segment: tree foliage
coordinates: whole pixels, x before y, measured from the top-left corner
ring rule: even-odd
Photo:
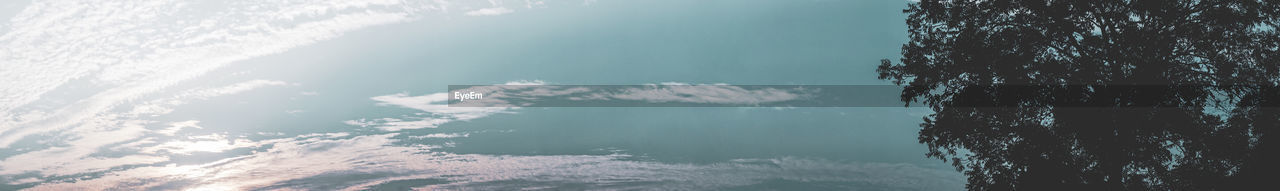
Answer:
[[[1130,0],[1098,1],[922,0],[905,8],[910,41],[902,46],[902,58],[898,64],[882,59],[878,77],[904,86],[902,102],[925,104],[936,112],[924,118],[919,140],[931,149],[926,155],[948,161],[969,176],[969,190],[1102,189],[1106,190],[1187,189],[1204,190],[1259,185],[1276,169],[1273,142],[1265,142],[1280,123],[1280,91],[1275,87],[1280,84],[1280,2],[1265,0]]]

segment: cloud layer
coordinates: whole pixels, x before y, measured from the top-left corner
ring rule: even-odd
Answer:
[[[450,7],[461,10],[477,6],[470,2],[452,2],[436,0],[317,0],[266,2],[262,1],[74,1],[35,1],[7,21],[0,37],[0,147],[6,154],[0,156],[0,180],[12,184],[30,184],[45,180],[99,173],[132,166],[161,164],[170,161],[170,156],[202,152],[217,152],[265,144],[218,135],[179,136],[183,130],[200,127],[198,121],[164,122],[148,119],[172,113],[175,107],[196,101],[268,87],[292,85],[288,82],[264,79],[193,88],[176,85],[203,77],[213,71],[238,61],[284,52],[294,48],[342,36],[346,32],[372,26],[406,22],[422,16],[438,13],[449,14]],[[158,124],[172,124],[167,128],[153,128]]]
[[[373,26],[405,22],[435,13],[486,16],[516,13],[515,7],[536,8],[545,3],[531,0],[485,2],[429,0],[308,0],[292,1],[36,1],[10,20],[0,39],[0,125],[0,182],[41,190],[205,190],[370,188],[406,180],[443,179],[441,183],[414,187],[456,189],[516,189],[502,182],[523,182],[526,187],[551,186],[567,184],[604,189],[648,188],[685,189],[731,188],[769,181],[828,182],[898,189],[951,189],[964,182],[948,172],[902,164],[841,162],[787,157],[728,161],[710,164],[679,164],[629,160],[626,154],[520,156],[447,153],[438,148],[452,146],[414,143],[405,140],[468,138],[481,132],[408,135],[406,129],[433,128],[456,121],[476,120],[497,114],[514,113],[520,107],[447,107],[448,92],[418,95],[404,93],[371,97],[378,105],[419,110],[420,115],[348,120],[341,123],[376,131],[290,134],[258,132],[268,138],[204,131],[224,128],[196,118],[162,122],[154,117],[172,114],[179,106],[261,89],[297,85],[291,82],[268,79],[256,79],[187,87],[179,84],[205,78],[215,70],[240,61],[278,53],[342,36],[346,32]],[[755,103],[795,99],[796,95],[785,92],[757,91],[718,86],[707,89],[640,89],[622,94],[593,93],[591,89],[494,89],[497,99],[503,92],[515,91],[506,95],[541,96],[585,95],[581,99],[616,99],[658,102]],[[505,85],[542,85],[541,81],[517,81]],[[715,99],[727,95],[743,95],[745,99]],[[210,160],[183,161],[179,158],[201,158]]]
[[[278,140],[268,140],[258,144],[271,144],[272,148],[253,154],[200,165],[171,165],[142,167],[108,173],[99,178],[72,182],[45,184],[35,188],[62,190],[111,188],[129,190],[156,189],[233,190],[273,188],[308,189],[330,188],[363,189],[399,180],[444,179],[442,183],[421,187],[440,189],[506,189],[566,185],[578,185],[598,189],[724,189],[777,180],[814,183],[839,182],[846,188],[876,188],[894,190],[940,190],[954,188],[964,181],[944,170],[928,169],[902,164],[872,163],[842,163],[823,160],[796,158],[744,159],[711,164],[672,164],[622,160],[627,155],[602,155],[502,156],[433,152],[434,145],[404,146],[396,144],[395,133],[378,135],[350,136],[342,134],[318,134]],[[335,182],[327,178],[344,178],[345,182]],[[518,180],[520,184],[493,184]]]

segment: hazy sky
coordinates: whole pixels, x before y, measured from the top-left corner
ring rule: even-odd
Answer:
[[[917,125],[928,110],[913,108],[467,108],[443,106],[447,84],[568,84],[587,85],[677,83],[689,84],[800,85],[888,84],[875,78],[874,68],[882,58],[895,59],[906,37],[902,11],[908,1],[885,0],[809,1],[778,0],[648,1],[595,0],[579,1],[510,0],[506,1],[318,0],[286,2],[268,1],[34,1],[0,5],[0,76],[0,171],[1,191],[14,188],[83,189],[402,189],[409,188],[500,189],[523,188],[602,189],[648,188],[655,189],[895,189],[918,190],[962,189],[964,178],[943,163],[923,157],[926,148],[916,142]]]

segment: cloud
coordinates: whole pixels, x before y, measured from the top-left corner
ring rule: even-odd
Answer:
[[[166,149],[136,149],[140,152],[118,157],[97,156],[104,147],[120,144],[130,148],[158,144],[154,138],[145,138],[148,134],[172,136],[184,129],[191,128],[202,128],[197,120],[192,120],[168,123],[169,127],[161,129],[149,129],[144,126],[155,121],[136,119],[142,116],[163,114],[172,112],[172,108],[192,101],[239,93],[263,87],[288,84],[282,81],[266,80],[251,80],[223,86],[198,88],[181,91],[170,96],[142,102],[126,112],[97,114],[85,118],[82,123],[75,124],[66,130],[58,132],[56,141],[62,141],[54,147],[39,149],[14,155],[0,160],[0,175],[36,172],[45,175],[69,175],[102,171],[121,166],[150,164],[168,161],[168,156],[158,155],[153,151],[168,150],[184,153],[199,151],[215,151],[213,143],[218,141],[190,144],[192,150]],[[172,148],[183,148],[181,141],[168,145]]]
[[[790,157],[734,160],[708,164],[676,164],[648,161],[631,161],[628,154],[520,156],[447,153],[435,150],[453,144],[437,145],[405,143],[395,137],[414,139],[448,139],[468,137],[471,133],[441,133],[401,137],[399,133],[379,133],[356,135],[349,133],[309,134],[286,138],[255,140],[218,134],[174,136],[188,128],[203,128],[197,120],[173,122],[163,129],[149,130],[141,126],[151,121],[130,120],[126,117],[95,118],[104,123],[84,126],[125,128],[89,131],[79,127],[68,145],[20,154],[0,162],[0,174],[38,173],[51,179],[34,186],[35,190],[89,190],[110,189],[133,190],[162,189],[185,190],[314,189],[334,189],[359,190],[399,180],[428,179],[445,179],[443,184],[425,186],[421,189],[516,189],[504,186],[503,182],[522,182],[521,187],[554,186],[568,184],[600,189],[729,189],[779,180],[805,182],[833,182],[862,187],[868,186],[888,189],[929,190],[956,188],[963,185],[963,177],[947,169],[928,169],[906,164],[876,163],[852,163]],[[435,93],[415,96],[406,93],[370,97],[379,105],[419,109],[423,114],[408,117],[347,120],[346,124],[392,131],[413,128],[435,127],[453,121],[478,119],[498,113],[509,113],[520,107],[447,107],[447,93]],[[246,91],[255,88],[289,83],[265,80],[255,80],[219,87],[192,89],[142,104],[162,109],[134,111],[115,115],[136,115],[166,112],[177,103]],[[547,89],[543,81],[512,81],[499,86],[485,86],[480,91],[533,97],[560,96],[594,93],[591,89],[575,88]],[[223,153],[235,149],[248,149],[252,152],[203,163],[181,164],[170,162],[170,157],[207,153]],[[773,93],[762,93],[721,87],[710,92],[735,93],[772,97]],[[33,177],[11,177],[9,183],[28,183],[42,181]],[[126,155],[113,157],[94,155],[103,148]],[[72,180],[55,178],[88,173],[95,172],[102,174]],[[169,137],[144,137],[148,134],[165,135]],[[665,90],[662,92],[682,92],[695,90]]]
[[[466,12],[465,14],[471,16],[493,16],[506,14],[515,12],[514,11],[514,10],[503,7],[495,7],[491,8],[486,8],[478,9]]]
[[[245,139],[228,139],[225,135],[219,134],[209,134],[211,135],[194,136],[186,137],[185,140],[173,140],[164,142],[160,144],[141,148],[140,153],[151,154],[178,154],[187,155],[199,152],[219,153],[225,151],[233,149],[259,146],[259,144]]]
[[[284,52],[294,48],[338,37],[346,32],[372,26],[405,22],[433,11],[447,11],[450,6],[470,7],[465,3],[422,0],[369,0],[361,1],[339,0],[306,0],[283,2],[231,1],[187,2],[158,1],[109,3],[100,1],[40,1],[31,3],[20,13],[7,20],[6,28],[0,36],[0,110],[0,148],[9,148],[16,142],[32,136],[80,136],[73,133],[96,129],[119,128],[112,125],[142,114],[161,115],[171,112],[171,106],[198,99],[206,94],[228,94],[263,86],[280,85],[278,81],[255,81],[226,89],[201,92],[184,92],[188,98],[178,98],[135,104],[138,99],[154,96],[179,83],[201,77],[209,72],[238,61]],[[77,93],[69,99],[51,99],[46,94],[53,91]],[[124,114],[110,113],[121,110],[128,111]]]
[[[297,47],[339,37],[346,32],[372,26],[410,21],[424,12],[446,10],[450,3],[441,1],[364,0],[312,0],[281,2],[231,1],[182,2],[177,1],[35,1],[8,20],[0,37],[0,116],[0,148],[15,152],[0,160],[0,175],[9,180],[18,174],[57,175],[88,174],[115,169],[123,166],[152,164],[167,161],[167,156],[147,153],[101,153],[106,147],[140,152],[137,147],[154,146],[165,140],[154,136],[172,136],[184,128],[181,124],[159,130],[145,127],[157,121],[139,119],[172,113],[174,107],[188,102],[270,86],[288,85],[281,81],[255,80],[214,88],[200,88],[169,94],[176,84],[201,77],[212,71],[238,61],[284,52]],[[71,100],[50,98],[49,92],[72,92]],[[14,149],[14,142],[37,139],[36,145],[22,145]],[[203,148],[217,148],[208,142],[195,142]],[[210,152],[223,149],[196,149]]]
[[[847,186],[880,188],[888,190],[941,190],[958,188],[964,184],[963,177],[947,169],[928,169],[906,164],[880,163],[849,163],[790,157],[755,159],[743,159],[707,164],[675,164],[646,161],[622,160],[630,156],[624,154],[592,155],[508,156],[446,153],[434,151],[439,146],[399,144],[395,133],[347,137],[340,135],[311,135],[275,140],[268,149],[248,155],[201,164],[150,166],[110,172],[98,178],[38,185],[35,189],[67,190],[102,189],[142,190],[151,189],[211,189],[234,190],[267,189],[331,189],[358,190],[397,180],[426,179],[446,179],[445,184],[429,185],[424,189],[519,189],[511,186],[525,187],[575,185],[598,189],[672,189],[676,190],[727,189],[776,180],[804,182],[845,182]],[[513,181],[522,182],[517,185],[494,184]],[[332,177],[346,177],[336,182]]]
[[[727,104],[756,104],[796,100],[806,97],[805,92],[791,90],[770,88],[758,89],[748,89],[738,86],[723,84],[706,84],[692,85],[681,83],[668,82],[661,85],[647,85],[646,87],[628,88],[619,93],[598,93],[578,98],[584,100],[607,100],[611,99],[644,101],[654,103],[666,103],[670,102],[691,103]]]
[[[0,38],[0,147],[15,152],[0,160],[0,179],[10,184],[36,184],[33,190],[201,190],[229,190],[303,187],[309,184],[359,189],[390,181],[421,178],[447,178],[449,183],[435,186],[446,188],[485,187],[487,182],[528,181],[536,185],[567,183],[605,186],[623,182],[676,182],[681,184],[647,185],[698,188],[720,188],[777,179],[801,181],[846,181],[898,188],[953,188],[956,177],[946,173],[907,165],[872,163],[846,163],[794,158],[748,159],[701,165],[624,160],[628,155],[583,155],[515,156],[447,153],[434,150],[442,146],[402,143],[397,133],[363,131],[358,135],[348,132],[318,133],[259,140],[225,133],[197,134],[189,129],[221,128],[195,120],[168,122],[150,118],[171,113],[181,104],[291,83],[273,80],[249,80],[223,86],[176,89],[176,84],[198,79],[235,62],[278,53],[342,36],[348,32],[378,25],[407,22],[430,11],[446,11],[452,6],[469,7],[442,1],[391,0],[312,0],[281,2],[232,1],[195,2],[139,1],[106,3],[101,1],[36,1],[10,20]],[[371,97],[380,105],[421,110],[427,115],[351,120],[344,123],[389,131],[433,127],[450,122],[472,120],[500,113],[510,113],[519,106],[480,108],[447,107],[448,93],[417,95],[403,93]],[[589,93],[590,89],[543,89],[531,87],[492,90],[496,92],[520,92],[506,98],[531,98]],[[497,15],[515,12],[491,1],[491,8],[466,11],[464,15]],[[69,88],[83,94],[59,106],[48,94]],[[620,99],[717,102],[724,100],[704,99],[684,100],[650,96],[646,99],[601,93],[603,98]],[[786,95],[728,89],[716,91],[757,95],[763,100],[781,99]],[[405,136],[412,138],[448,139],[470,136],[466,133]],[[213,161],[173,161],[204,153],[218,154],[198,157]],[[334,183],[325,176],[367,177]],[[542,81],[517,81],[506,85],[543,85]],[[37,146],[13,144],[29,138],[38,140]],[[542,1],[525,1],[528,8],[544,5]],[[659,91],[677,94],[681,90]]]
[[[514,106],[508,107],[450,107],[446,104],[451,95],[445,92],[416,96],[412,96],[406,93],[401,93],[371,97],[370,99],[378,101],[377,105],[404,107],[428,112],[421,116],[405,117],[408,119],[390,118],[348,120],[342,122],[345,124],[364,127],[372,127],[387,131],[397,131],[407,129],[434,128],[442,124],[454,121],[465,121],[484,117],[498,113],[511,113],[511,110],[519,108]],[[541,81],[511,81],[503,85],[541,85],[545,83]]]
[[[174,136],[178,132],[184,129],[189,128],[202,129],[204,128],[198,125],[199,121],[197,120],[190,120],[186,121],[169,123],[171,127],[164,129],[156,131],[154,132],[161,134],[169,136]]]
[[[542,81],[510,81],[499,85],[473,86],[460,91],[479,93],[484,95],[484,99],[469,100],[465,102],[469,106],[451,107],[448,102],[451,98],[450,92],[441,92],[417,96],[401,93],[371,97],[379,105],[409,108],[426,112],[415,116],[403,116],[399,118],[381,118],[369,119],[365,118],[342,121],[347,125],[376,128],[386,131],[397,131],[407,129],[434,128],[453,121],[463,121],[475,119],[498,113],[509,113],[521,107],[529,106],[535,102],[551,99],[558,99],[578,101],[590,100],[603,101],[642,101],[650,103],[682,103],[752,105],[757,104],[790,101],[804,99],[811,96],[808,91],[802,90],[767,88],[747,88],[724,84],[703,84],[693,85],[682,83],[670,82],[633,87],[625,86],[621,89],[599,88],[599,86],[565,86],[549,85]]]
[[[14,142],[30,135],[55,131],[70,127],[114,109],[124,103],[161,90],[183,81],[198,77],[230,63],[255,57],[279,53],[297,47],[337,37],[345,32],[371,26],[408,21],[419,12],[436,8],[419,3],[389,0],[354,1],[340,0],[316,0],[266,3],[230,1],[218,1],[222,6],[192,6],[188,3],[161,1],[106,3],[95,1],[35,1],[20,13],[9,20],[10,30],[0,37],[0,64],[5,67],[0,73],[0,148],[7,147]],[[89,91],[86,97],[60,108],[46,109],[25,106],[42,103],[41,96],[74,81],[100,87],[102,91]]]
[[[543,106],[577,106],[600,105],[608,106],[637,105],[636,101],[644,103],[673,103],[687,105],[700,105],[755,106],[774,103],[808,100],[817,96],[819,89],[795,87],[738,86],[726,84],[690,84],[674,82],[666,83],[630,86],[576,86],[510,83],[501,85],[473,86],[450,91],[482,94],[484,99],[474,99],[453,103],[455,107],[469,108],[474,107],[514,107]]]
[[[23,153],[5,158],[0,163],[0,174],[18,174],[30,172],[38,172],[44,175],[70,175],[88,172],[94,172],[106,170],[114,167],[126,165],[147,164],[169,160],[166,156],[130,155],[116,157],[98,156],[93,156],[101,148],[108,145],[126,142],[137,137],[143,136],[147,130],[143,126],[147,121],[137,120],[118,121],[97,119],[88,123],[112,123],[110,124],[97,124],[113,126],[113,128],[85,130],[78,130],[73,136],[64,138],[68,141],[61,145]]]
[[[419,136],[410,136],[410,138],[416,138],[420,139],[427,138],[452,138],[465,137],[469,137],[471,133],[433,133],[435,134],[430,134]]]

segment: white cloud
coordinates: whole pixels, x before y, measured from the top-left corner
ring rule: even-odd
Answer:
[[[478,9],[466,12],[465,14],[467,15],[474,16],[490,16],[501,15],[511,13],[515,12],[514,11],[514,10],[503,7],[495,7],[491,8],[486,8]]]
[[[471,133],[433,133],[435,134],[430,134],[419,136],[410,136],[410,138],[416,138],[420,139],[429,138],[452,138],[465,137],[469,137]]]
[[[285,189],[307,189],[307,184],[335,184],[322,177],[376,175],[380,177],[369,179],[357,179],[335,185],[340,187],[327,189],[356,190],[395,180],[431,178],[446,178],[450,183],[429,186],[424,189],[447,189],[486,188],[503,190],[518,188],[492,187],[494,182],[520,181],[519,186],[551,186],[567,184],[591,186],[623,186],[602,188],[626,189],[633,188],[688,190],[723,189],[775,180],[810,182],[848,182],[852,185],[878,187],[891,190],[929,190],[952,189],[964,185],[963,177],[948,169],[928,169],[906,164],[876,163],[848,163],[788,157],[760,159],[744,159],[708,164],[675,164],[645,161],[620,160],[630,156],[623,154],[599,155],[503,156],[434,152],[438,146],[421,145],[399,146],[396,133],[333,139],[340,136],[312,135],[286,139],[271,140],[269,149],[251,154],[202,164],[186,165],[147,166],[112,172],[98,178],[39,185],[34,189],[71,190],[121,189],[127,190],[165,189],[184,190],[214,189],[219,190],[244,190],[268,188]],[[623,181],[635,184],[617,184]]]
[[[184,129],[191,128],[202,128],[197,120],[192,120],[169,123],[169,127],[151,130],[144,127],[154,121],[135,119],[141,116],[161,114],[171,112],[173,107],[181,105],[193,100],[200,100],[237,93],[268,86],[288,84],[284,82],[268,80],[251,80],[225,86],[204,88],[196,88],[182,91],[171,96],[142,102],[129,111],[120,113],[104,113],[86,117],[82,123],[76,123],[68,129],[53,135],[59,136],[58,141],[65,141],[64,146],[35,150],[19,154],[0,160],[0,175],[36,172],[45,175],[69,175],[102,171],[121,166],[149,164],[168,161],[168,156],[158,155],[154,152],[161,149],[144,149],[139,153],[117,157],[94,156],[102,148],[115,144],[131,148],[156,144],[154,138],[144,138],[149,132],[160,135],[172,136]],[[191,145],[193,150],[168,149],[178,151],[173,153],[187,153],[199,151],[225,150],[215,149],[214,145],[206,142]],[[179,148],[179,142],[170,145]]]
[[[169,136],[173,136],[178,132],[184,129],[189,128],[201,129],[204,128],[198,125],[199,120],[190,120],[186,121],[169,123],[171,127],[164,129],[156,131],[154,132],[161,134]]]
[[[292,48],[336,37],[345,32],[370,26],[408,21],[415,13],[434,7],[394,0],[350,1],[346,0],[315,0],[283,2],[221,1],[201,3],[216,3],[222,6],[193,6],[189,3],[158,1],[108,3],[97,1],[36,1],[10,20],[10,30],[0,37],[0,93],[0,149],[26,136],[64,129],[115,108],[126,102],[163,89],[179,82],[198,77],[232,62],[282,52]],[[65,107],[46,110],[19,109],[26,105],[39,102],[42,95],[76,79],[103,88]]]
[[[612,99],[645,101],[653,103],[665,103],[669,102],[692,103],[728,104],[756,104],[789,101],[805,98],[807,96],[806,92],[795,90],[769,88],[757,89],[748,89],[738,86],[719,84],[710,84],[690,85],[682,83],[673,83],[669,82],[661,85],[651,85],[641,88],[629,88],[620,93],[599,93],[582,97],[582,99],[593,100],[603,100]]]
[[[125,165],[148,164],[165,161],[168,157],[153,155],[99,156],[98,149],[115,144],[134,146],[153,144],[157,139],[148,135],[173,135],[185,127],[179,124],[163,129],[148,129],[143,126],[154,121],[137,119],[170,113],[174,107],[195,100],[236,93],[267,86],[288,85],[284,82],[269,80],[252,80],[224,87],[193,89],[166,96],[160,93],[178,83],[199,77],[233,62],[276,53],[340,36],[345,32],[376,25],[405,22],[425,11],[445,10],[448,2],[438,1],[364,0],[312,0],[283,2],[227,1],[190,2],[186,1],[138,1],[116,2],[86,1],[35,1],[4,24],[6,28],[0,38],[0,148],[9,148],[13,143],[31,136],[41,136],[40,144],[55,147],[33,149],[13,148],[24,152],[9,156],[0,161],[0,175],[31,173],[46,175],[62,175],[97,172]],[[70,88],[83,95],[71,100],[49,100],[45,94],[62,88]],[[138,101],[146,97],[162,97],[151,101]],[[50,102],[67,102],[48,107]]]
[[[142,147],[139,152],[146,154],[190,154],[198,152],[208,152],[217,153],[233,149],[260,146],[258,143],[244,139],[230,139],[221,134],[209,134],[211,135],[193,136],[189,136],[182,140],[177,140],[167,141],[154,146]]]
[[[633,180],[637,182],[688,182],[666,186],[688,186],[692,188],[720,188],[774,179],[805,181],[839,180],[907,188],[938,188],[924,180],[952,180],[956,176],[908,165],[870,163],[856,164],[789,158],[744,160],[702,165],[618,160],[626,155],[499,156],[434,152],[435,145],[406,145],[393,138],[399,134],[353,135],[349,133],[308,134],[289,138],[254,140],[224,134],[190,135],[182,130],[202,128],[198,119],[164,124],[139,118],[170,113],[181,104],[272,86],[289,85],[279,80],[251,80],[219,87],[189,89],[172,94],[160,94],[179,83],[198,78],[234,62],[277,53],[341,36],[345,32],[372,26],[409,21],[427,11],[447,11],[450,3],[439,1],[390,0],[225,1],[190,2],[158,1],[107,2],[106,1],[37,1],[12,18],[0,38],[0,134],[0,148],[10,147],[17,141],[37,134],[44,145],[0,159],[0,177],[14,185],[48,180],[33,190],[143,190],[149,188],[165,190],[236,190],[268,187],[325,175],[372,174],[388,175],[348,188],[355,189],[392,180],[449,177],[452,182],[441,187],[463,187],[498,181],[564,182],[588,184],[611,180]],[[410,108],[428,112],[429,116],[351,120],[345,123],[390,131],[430,127],[454,121],[476,119],[498,113],[507,113],[518,107],[467,108],[446,107],[447,93],[412,96],[406,93],[371,97],[382,105]],[[56,108],[31,107],[48,101],[45,94],[79,81],[97,89],[88,90],[84,98]],[[217,153],[246,148],[257,150],[210,162],[178,165],[170,157],[206,152]],[[529,96],[559,96],[587,91],[583,89],[534,89],[520,89]],[[515,12],[491,1],[493,8],[470,10],[464,15],[497,15]],[[428,134],[420,138],[463,138],[471,134]],[[777,94],[735,91],[765,97],[785,97]],[[540,85],[541,81],[522,81],[508,85]],[[525,1],[528,8],[544,5],[542,1]],[[38,177],[13,178],[30,174]]]
[[[84,129],[65,139],[69,140],[65,146],[59,146],[28,152],[5,158],[0,163],[0,174],[17,174],[29,172],[38,172],[44,175],[68,175],[106,170],[117,166],[141,164],[148,164],[169,160],[165,156],[131,155],[116,157],[92,156],[98,149],[111,144],[123,143],[137,137],[143,136],[147,130],[142,126],[147,121],[134,120],[120,121],[97,119],[89,122],[90,124],[115,127],[103,129]]]
[[[35,190],[88,190],[111,189],[134,190],[157,189],[188,190],[240,190],[274,188],[306,189],[309,184],[330,184],[344,190],[359,190],[390,181],[427,178],[447,178],[449,183],[429,186],[423,189],[461,189],[474,188],[515,189],[503,187],[491,187],[493,182],[515,181],[528,182],[524,186],[572,184],[581,185],[615,185],[611,181],[624,180],[639,188],[682,189],[724,189],[772,180],[848,182],[852,184],[878,186],[891,189],[933,190],[960,187],[964,178],[947,169],[929,169],[903,164],[869,163],[846,163],[796,158],[746,159],[701,165],[622,160],[631,156],[623,154],[597,155],[508,156],[445,153],[432,150],[449,145],[400,144],[396,133],[351,136],[347,133],[311,134],[294,137],[256,141],[219,134],[180,137],[173,140],[161,140],[151,137],[134,140],[148,131],[140,125],[148,121],[95,118],[114,123],[129,121],[133,124],[108,125],[98,124],[92,126],[123,126],[128,128],[115,130],[78,132],[73,134],[86,137],[72,140],[70,146],[25,153],[0,161],[0,174],[14,174],[33,171],[45,175],[70,175],[102,171],[102,176],[81,178],[71,181],[52,180],[36,186]],[[446,107],[447,94],[437,93],[418,96],[402,93],[372,97],[382,105],[419,109],[429,115],[404,119],[387,118],[350,120],[343,122],[352,125],[374,127],[389,131],[411,128],[434,127],[451,121],[476,119],[498,113],[505,113],[518,107]],[[254,84],[288,84],[269,81],[250,81],[222,87],[195,89],[146,103],[169,103],[173,101],[200,99],[262,87]],[[169,155],[185,155],[203,152],[218,153],[241,148],[261,149],[250,153],[206,163],[185,165],[169,163]],[[544,86],[492,87],[488,92],[517,91],[539,96],[558,96],[590,92],[583,89],[537,89]],[[111,144],[122,144],[112,149],[137,149],[136,153],[119,157],[92,156],[98,149]],[[154,133],[173,135],[185,128],[199,128],[199,121],[170,122],[169,127]],[[468,137],[471,133],[438,133],[407,137],[442,139]],[[324,178],[330,176],[373,177],[336,183]],[[518,81],[506,83],[513,85],[546,85],[540,81]],[[28,178],[14,182],[41,181]],[[111,170],[126,165],[142,165]],[[162,108],[174,106],[158,104]]]
[[[338,37],[346,32],[372,26],[408,21],[429,11],[447,11],[449,6],[469,7],[474,5],[437,0],[311,0],[280,2],[240,1],[141,1],[113,2],[85,1],[39,1],[31,3],[20,13],[7,20],[6,28],[0,36],[0,97],[0,148],[7,148],[17,141],[32,135],[69,132],[67,128],[103,128],[84,124],[92,119],[121,117],[107,112],[115,110],[131,110],[135,113],[163,114],[169,112],[163,103],[130,105],[134,100],[154,94],[181,82],[200,77],[209,72],[234,62],[261,56],[280,53],[293,48]],[[63,88],[74,89],[82,95],[70,100],[49,100],[44,94]],[[515,10],[493,9],[499,12],[510,12]],[[49,108],[47,103],[61,103]],[[81,86],[67,86],[73,82]],[[242,75],[246,73],[238,72],[231,75]]]
[[[758,88],[749,89],[725,84],[705,84],[691,85],[683,83],[670,82],[633,88],[627,88],[620,91],[605,91],[588,87],[547,85],[547,83],[539,80],[531,81],[510,81],[500,85],[467,87],[466,91],[484,94],[484,99],[468,100],[466,104],[474,104],[467,107],[451,107],[447,104],[451,94],[447,92],[434,93],[420,96],[412,96],[406,93],[401,93],[371,97],[379,105],[396,106],[420,110],[429,114],[421,116],[405,116],[401,118],[363,119],[342,121],[343,123],[354,126],[377,128],[386,131],[397,131],[406,129],[435,128],[442,124],[460,120],[465,121],[479,118],[498,113],[510,113],[514,109],[530,105],[529,101],[534,101],[556,97],[564,97],[569,100],[634,100],[655,103],[677,102],[682,103],[731,104],[758,104],[789,101],[808,98],[810,91],[792,89]]]
[[[586,89],[556,90],[550,90],[546,89],[545,82],[538,80],[509,81],[499,86],[479,86],[468,89],[468,90],[498,97],[498,99],[483,99],[475,101],[494,102],[483,104],[491,107],[449,107],[447,102],[450,98],[451,94],[447,92],[434,93],[420,96],[412,96],[406,93],[401,93],[372,97],[371,99],[377,101],[379,105],[404,107],[423,111],[430,115],[421,116],[405,117],[407,119],[391,118],[348,120],[342,122],[349,125],[365,127],[374,127],[386,131],[397,131],[406,129],[435,128],[442,124],[454,121],[466,121],[483,117],[498,113],[509,113],[513,110],[520,108],[503,99],[508,91],[521,91],[517,95],[536,96],[555,96],[584,91]]]
[[[430,113],[430,115],[418,117],[408,117],[407,121],[395,118],[386,118],[370,120],[362,119],[356,121],[348,120],[343,123],[364,127],[371,126],[386,131],[397,131],[405,129],[434,128],[442,124],[458,120],[465,121],[479,118],[491,115],[497,113],[508,113],[515,107],[448,107],[447,102],[449,94],[445,93],[437,93],[419,96],[413,96],[403,93],[372,97],[373,100],[379,101],[378,105],[396,106],[420,110]]]
[[[611,87],[607,88],[588,86],[569,86],[547,85],[540,81],[525,83],[521,81],[500,85],[467,87],[464,91],[483,94],[485,99],[467,100],[462,108],[485,107],[510,107],[529,106],[540,100],[603,101],[641,101],[649,103],[681,103],[704,104],[746,105],[754,105],[810,99],[815,96],[817,89],[792,88],[748,87],[723,84],[692,84],[673,82],[616,88]]]

